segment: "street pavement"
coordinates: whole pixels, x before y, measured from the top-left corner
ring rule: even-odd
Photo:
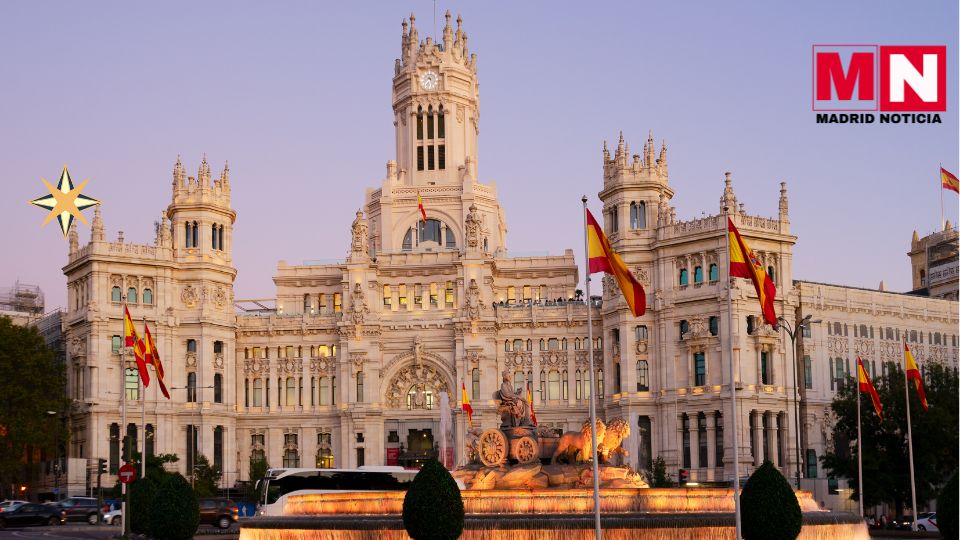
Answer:
[[[106,540],[120,537],[120,526],[77,524],[72,523],[67,525],[59,526],[26,527],[20,528],[7,528],[0,531],[0,540],[24,540],[28,539],[47,540]],[[239,526],[235,524],[230,529],[223,531],[217,528],[204,525],[199,528],[195,538],[204,538],[220,540],[229,540],[239,538]]]

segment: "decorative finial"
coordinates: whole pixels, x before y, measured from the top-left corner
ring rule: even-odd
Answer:
[[[780,221],[788,221],[788,209],[787,184],[784,180],[780,184],[779,215]]]
[[[101,212],[101,207],[98,203],[95,208],[94,217],[91,226],[91,242],[104,241],[104,227]]]

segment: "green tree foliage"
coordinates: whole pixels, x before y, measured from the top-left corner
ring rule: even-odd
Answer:
[[[265,459],[250,459],[250,465],[249,482],[248,482],[245,493],[245,500],[250,501],[258,501],[260,500],[257,488],[257,481],[262,479],[265,475],[267,470],[269,469],[269,465]]]
[[[15,325],[9,317],[0,316],[0,486],[0,490],[9,490],[11,485],[21,482],[26,482],[29,474],[20,458],[27,456],[29,467],[34,456],[34,450],[39,450],[51,457],[54,453],[56,441],[65,446],[67,433],[63,425],[50,416],[47,411],[64,412],[69,405],[65,395],[65,368],[56,359],[36,329]],[[12,497],[14,493],[6,492],[5,496]]]
[[[416,476],[405,496],[403,506],[403,520],[406,531],[415,540],[454,540],[460,537],[464,524],[464,506],[458,486],[447,470],[436,460],[429,460]]]
[[[203,498],[214,497],[217,493],[217,487],[223,474],[219,467],[210,464],[209,460],[202,454],[198,454],[194,470],[194,490],[198,498]]]
[[[955,471],[942,490],[937,501],[937,524],[943,538],[956,538],[960,537],[960,527],[958,527],[958,472]]]
[[[129,510],[130,528],[134,533],[141,534],[149,534],[151,530],[151,522],[150,513],[157,491],[157,487],[154,481],[148,476],[147,478],[139,478],[132,483],[127,487],[130,491],[130,501]]]
[[[660,488],[665,487],[672,487],[673,483],[668,477],[666,464],[662,457],[658,456],[653,462],[651,467],[652,483],[652,487]]]
[[[802,513],[795,494],[783,475],[768,461],[764,462],[751,476],[742,489],[740,499],[743,536],[745,540],[793,540],[799,535],[802,525]]]
[[[159,540],[187,540],[193,537],[199,524],[199,504],[198,499],[190,485],[179,473],[175,473],[158,489],[150,510],[151,535]]]
[[[897,515],[902,515],[911,498],[904,379],[903,371],[896,364],[888,363],[887,375],[874,380],[883,408],[883,422],[878,418],[867,395],[861,397],[861,408],[864,505],[869,506],[885,502],[893,504]],[[958,462],[958,408],[957,403],[958,379],[953,370],[933,363],[927,363],[924,387],[930,410],[923,412],[912,381],[909,386],[917,496],[918,504],[934,497]],[[833,400],[832,409],[837,418],[833,433],[836,446],[823,457],[823,465],[833,476],[849,479],[852,486],[851,499],[858,499],[856,442],[857,434],[856,413],[857,385],[853,379],[849,379]]]

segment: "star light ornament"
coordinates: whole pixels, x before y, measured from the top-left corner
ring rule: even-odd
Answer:
[[[83,223],[88,224],[81,211],[101,203],[97,199],[80,194],[90,179],[84,181],[75,188],[66,165],[64,167],[56,189],[44,179],[40,178],[51,193],[28,202],[34,205],[51,210],[42,225],[46,225],[55,215],[58,220],[64,238],[66,238],[73,223],[74,218],[78,218]]]

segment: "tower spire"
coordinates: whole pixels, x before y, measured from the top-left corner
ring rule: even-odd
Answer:
[[[724,172],[725,180],[725,186],[723,194],[720,201],[721,213],[727,215],[732,215],[738,213],[738,209],[737,200],[732,185],[731,172]]]
[[[650,129],[648,135],[647,142],[645,148],[645,154],[644,158],[646,167],[650,168],[654,167],[655,163],[655,144],[653,138],[652,129]]]
[[[787,183],[784,181],[780,183],[779,215],[779,221],[789,221],[788,210]]]
[[[668,173],[667,158],[667,148],[665,140],[662,140],[662,143],[659,156],[657,163],[659,167],[660,174],[665,177]]]
[[[451,19],[451,14],[448,9],[445,14],[445,26],[443,30],[443,38],[444,50],[450,50],[453,43],[453,34],[450,23]]]

